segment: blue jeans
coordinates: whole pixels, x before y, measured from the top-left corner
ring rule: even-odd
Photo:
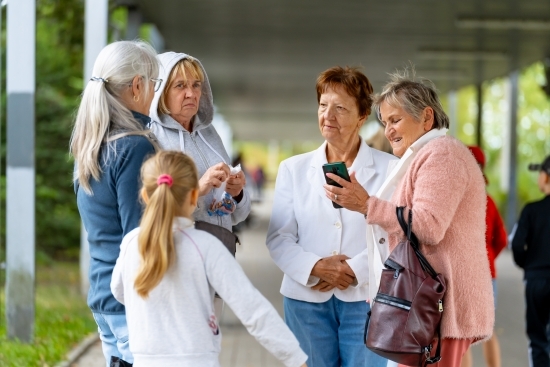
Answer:
[[[333,296],[329,300],[323,303],[316,303],[300,301],[284,297],[284,311],[285,321],[298,340],[301,347],[308,356],[307,363],[309,367],[386,367],[387,360],[377,355],[366,348],[363,338],[367,312],[371,309],[366,301],[352,302],[344,302]]]
[[[129,349],[128,334],[128,329],[125,314],[111,314],[97,313],[93,312],[93,316],[98,326],[98,330],[102,344],[102,350],[105,358],[107,367],[109,367],[111,356],[116,356],[130,363],[133,363],[133,357]]]

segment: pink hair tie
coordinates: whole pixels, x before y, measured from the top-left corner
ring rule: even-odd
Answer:
[[[163,184],[167,184],[170,187],[172,187],[173,182],[173,178],[168,174],[162,174],[158,177],[157,181],[157,185],[159,186]]]

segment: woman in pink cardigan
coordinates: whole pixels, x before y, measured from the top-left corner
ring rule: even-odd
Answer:
[[[445,134],[450,123],[433,87],[407,78],[406,74],[395,74],[392,81],[385,86],[382,93],[376,97],[375,103],[378,115],[394,153],[400,160],[376,195],[371,196],[352,178],[351,183],[331,174],[326,175],[341,184],[343,188],[325,185],[326,195],[331,199],[338,198],[338,203],[347,209],[364,213],[370,226],[380,228],[387,238],[381,237],[375,242],[384,258],[397,245],[405,236],[396,218],[396,206],[404,206],[413,211],[413,229],[420,242],[420,249],[438,273],[443,274],[447,285],[441,326],[442,346],[441,361],[433,366],[459,367],[463,356],[470,344],[487,339],[491,336],[494,322],[494,310],[490,270],[485,247],[485,217],[486,203],[485,182],[475,160],[463,143]],[[386,259],[369,259],[369,267],[374,267],[372,262]]]

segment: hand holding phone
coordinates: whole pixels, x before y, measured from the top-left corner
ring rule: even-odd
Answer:
[[[348,172],[347,168],[344,162],[335,162],[331,163],[327,163],[322,166],[326,182],[329,185],[339,187],[341,188],[342,186],[330,178],[325,175],[328,173],[332,173],[346,180],[346,181],[351,182]],[[333,201],[333,208],[341,208],[343,207]]]

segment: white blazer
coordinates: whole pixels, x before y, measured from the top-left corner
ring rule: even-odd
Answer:
[[[340,300],[348,302],[367,300],[368,295],[369,275],[366,236],[366,222],[363,214],[345,209],[333,209],[332,201],[326,198],[324,188],[325,180],[322,165],[326,163],[326,141],[317,150],[289,158],[280,164],[276,182],[272,214],[267,235],[267,246],[274,261],[285,274],[280,291],[286,297],[303,301],[319,303],[329,300],[333,294]],[[322,258],[337,254],[344,254],[351,258],[347,261],[357,277],[357,284],[343,291],[336,288],[328,292],[322,292],[311,289],[320,279],[311,275],[312,267]],[[370,193],[376,192],[383,183],[387,173],[388,163],[396,158],[391,155],[371,148],[362,140],[357,156],[349,170],[356,172],[357,181]]]

